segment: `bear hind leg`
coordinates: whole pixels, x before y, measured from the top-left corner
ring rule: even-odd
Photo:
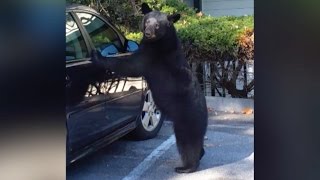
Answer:
[[[182,145],[178,143],[177,144],[182,161],[183,165],[183,166],[180,167],[176,167],[175,170],[178,173],[190,173],[196,171],[199,166],[199,162],[204,153],[203,149],[200,145],[200,147],[191,145]]]

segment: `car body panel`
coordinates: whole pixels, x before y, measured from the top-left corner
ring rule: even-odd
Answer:
[[[136,118],[141,112],[146,85],[143,77],[118,77],[112,72],[105,71],[94,66],[90,60],[91,51],[97,48],[105,52],[105,56],[129,56],[132,54],[127,51],[127,41],[120,31],[94,10],[88,7],[80,5],[67,6],[66,15],[66,93],[67,141],[67,164],[76,160],[97,149],[106,145],[123,136],[134,129],[136,125]],[[104,48],[108,46],[102,43],[101,37],[107,37],[109,33],[114,33],[112,37],[116,37],[110,43],[115,44],[117,48],[116,52],[109,54],[112,50]],[[104,33],[103,27],[106,29]]]

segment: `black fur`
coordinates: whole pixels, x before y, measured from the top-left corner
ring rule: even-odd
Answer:
[[[188,173],[196,171],[199,165],[200,160],[204,154],[203,141],[207,126],[207,109],[205,97],[196,78],[192,73],[190,68],[182,52],[180,43],[177,36],[176,31],[172,23],[181,17],[180,15],[168,16],[162,13],[155,11],[151,11],[144,16],[143,24],[150,17],[155,17],[159,21],[160,27],[155,32],[157,36],[154,40],[143,37],[138,51],[128,58],[107,58],[103,57],[96,52],[93,52],[92,61],[98,65],[111,70],[120,75],[125,76],[144,76],[153,94],[154,101],[162,112],[173,121],[177,146],[184,166],[175,168],[176,172],[181,173]],[[148,8],[144,7],[146,13]]]

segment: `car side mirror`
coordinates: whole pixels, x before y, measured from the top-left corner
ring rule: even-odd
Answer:
[[[111,56],[119,53],[119,52],[115,45],[111,43],[110,43],[106,45],[105,46],[100,48],[101,55],[105,57]]]
[[[128,40],[127,45],[127,51],[129,52],[133,52],[138,50],[139,46],[137,42],[130,40]]]

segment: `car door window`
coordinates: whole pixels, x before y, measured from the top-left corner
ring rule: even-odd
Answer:
[[[75,21],[72,16],[68,13],[66,13],[66,61],[76,60],[80,60],[88,57],[88,50],[83,37]]]
[[[79,18],[87,31],[96,49],[100,51],[102,55],[106,56],[109,55],[117,54],[121,48],[122,45],[117,33],[110,27],[110,25],[105,22],[98,17],[94,15],[87,13],[76,13]]]

